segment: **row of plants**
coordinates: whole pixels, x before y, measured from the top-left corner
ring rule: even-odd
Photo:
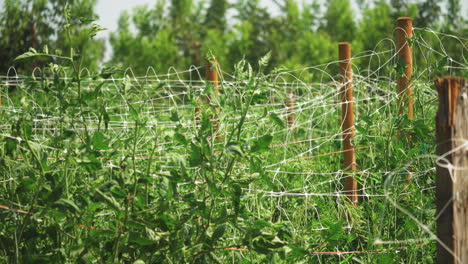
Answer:
[[[51,57],[61,60],[64,64],[51,64],[13,88],[4,88],[1,112],[0,205],[0,260],[11,263],[343,263],[355,261],[370,263],[431,263],[436,245],[425,231],[425,224],[434,231],[434,162],[425,155],[434,153],[433,134],[436,96],[426,78],[412,79],[415,89],[415,119],[411,121],[398,114],[394,82],[384,78],[366,77],[355,83],[357,134],[353,142],[356,147],[359,169],[353,176],[358,180],[362,196],[358,206],[351,206],[343,192],[342,156],[341,151],[340,105],[336,85],[332,83],[316,85],[300,83],[308,76],[291,74],[283,70],[266,71],[270,55],[265,55],[254,68],[244,60],[235,65],[233,74],[229,76],[216,67],[221,79],[220,96],[211,82],[175,80],[180,84],[175,86],[171,77],[135,79],[114,68],[104,68],[98,73],[83,74],[80,55],[72,49],[69,57],[31,50],[17,58],[23,60],[40,57]],[[288,89],[278,79],[296,84],[296,125],[288,128],[284,103]],[[412,183],[408,184],[405,179],[410,171],[414,173]],[[412,134],[410,143],[399,133]],[[64,28],[71,34],[72,22]],[[353,251],[349,254],[337,254],[341,251]]]

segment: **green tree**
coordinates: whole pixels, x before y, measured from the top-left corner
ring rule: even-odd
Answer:
[[[201,47],[197,47],[196,54],[200,58],[194,59],[199,62],[198,65],[202,62],[200,57],[210,53],[216,56],[222,64],[228,64],[227,57],[228,55],[226,43],[227,42],[226,33],[227,24],[226,21],[226,15],[228,8],[228,2],[225,0],[212,0],[206,12],[205,19],[203,23],[203,28],[200,28],[200,42]]]
[[[440,16],[441,12],[440,1],[434,0],[427,0],[417,4],[418,13],[415,21],[415,25],[419,27],[432,27],[436,26],[439,21]]]
[[[358,25],[357,36],[356,40],[353,43],[354,57],[361,51],[370,56],[362,58],[360,61],[356,61],[361,66],[357,67],[362,70],[371,72],[379,68],[382,62],[389,59],[388,54],[380,54],[372,55],[373,52],[386,51],[393,47],[392,36],[394,28],[395,22],[393,18],[390,5],[385,0],[381,0],[376,2],[372,8],[366,8],[363,13]]]
[[[390,3],[391,3],[392,17],[395,21],[398,17],[410,17],[414,18],[417,16],[418,8],[418,4],[416,3],[410,3],[409,1],[403,0],[391,0]]]
[[[272,43],[269,41],[272,30],[276,25],[272,19],[269,12],[260,6],[259,0],[254,0],[248,1],[244,0],[240,0],[235,4],[235,8],[238,13],[235,18],[239,21],[235,26],[236,35],[231,35],[229,47],[230,58],[233,59],[232,63],[241,59],[244,57],[248,62],[254,62],[253,66],[260,58],[273,49]],[[272,60],[272,66],[274,63]]]
[[[448,22],[449,23],[445,23],[448,30],[455,30],[453,31],[466,29],[467,23],[466,25],[466,20],[461,13],[462,7],[461,9],[461,4],[460,0],[448,0],[447,7],[446,22]]]
[[[323,30],[327,32],[331,37],[332,39],[340,42],[345,41],[351,42],[354,39],[356,31],[356,23],[354,19],[355,16],[353,11],[349,0],[330,0],[328,4],[326,12],[324,16],[324,21]]]
[[[280,5],[281,14],[278,18],[273,18],[272,21],[277,21],[275,27],[272,27],[269,41],[273,47],[272,52],[273,56],[272,63],[276,66],[290,68],[307,67],[307,66],[320,64],[324,62],[334,60],[336,55],[335,46],[329,35],[322,31],[316,32],[319,25],[319,6],[317,1],[299,6],[294,0],[285,0],[283,5]]]
[[[165,72],[171,66],[176,66],[177,60],[175,59],[179,57],[176,39],[172,33],[170,23],[164,19],[166,11],[162,2],[159,2],[153,9],[143,6],[135,8],[131,16],[126,12],[122,13],[119,19],[118,28],[118,32],[110,34],[110,40],[113,50],[113,55],[110,63],[120,68],[132,68],[133,72],[138,75],[145,75],[149,66],[153,67],[157,73]],[[136,28],[137,33],[133,33],[130,29],[132,25]]]
[[[228,9],[228,5],[227,0],[211,0],[210,5],[206,13],[205,23],[204,23],[207,28],[210,29],[216,29],[222,32],[226,31],[226,13]]]
[[[110,41],[114,51],[111,63],[121,67],[131,67],[135,74],[145,74],[148,67],[152,67],[159,73],[164,72],[171,67],[175,67],[179,69],[186,69],[191,65],[199,66],[203,64],[202,57],[203,50],[218,49],[218,47],[204,48],[212,42],[219,44],[218,38],[223,36],[223,32],[216,29],[211,29],[217,31],[208,33],[206,28],[202,24],[205,19],[204,4],[189,0],[183,1],[172,1],[168,3],[164,1],[157,1],[153,8],[147,6],[136,7],[131,14],[123,13],[121,16],[117,33],[111,34]],[[136,32],[129,30],[133,26]]]
[[[98,40],[88,41],[88,35],[86,31],[92,30],[90,27],[84,27],[88,30],[76,30],[70,39],[63,32],[63,27],[65,23],[64,9],[67,2],[62,0],[53,0],[49,1],[37,0],[6,0],[0,13],[0,72],[6,72],[10,66],[15,65],[19,71],[29,72],[35,67],[43,64],[48,60],[37,60],[33,63],[23,63],[13,64],[13,59],[30,48],[41,49],[46,46],[51,50],[62,52],[69,52],[70,48],[70,42],[76,43],[79,50],[77,52],[85,51],[87,52],[82,65],[96,70],[99,61],[102,57],[104,52],[104,44],[102,40]],[[69,4],[74,21],[79,21],[79,17],[93,18],[97,18],[94,9],[97,0],[77,0]]]

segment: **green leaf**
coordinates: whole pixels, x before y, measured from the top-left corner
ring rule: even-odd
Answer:
[[[272,52],[270,50],[268,53],[259,60],[259,66],[267,66],[270,60]]]
[[[200,146],[192,142],[191,144],[190,159],[190,163],[189,161],[190,166],[199,166],[202,162],[203,158],[202,153]]]
[[[71,18],[72,14],[71,13],[71,9],[69,5],[68,0],[65,4],[64,11],[64,15],[67,21],[68,22]]]
[[[213,94],[214,88],[214,87],[213,83],[209,82],[206,82],[205,89],[203,89],[202,93],[206,95],[210,95]]]
[[[234,184],[235,183],[242,185],[247,185],[259,178],[259,173],[252,173],[250,174],[244,175],[240,177],[231,179]]]
[[[254,225],[252,226],[257,229],[262,229],[266,227],[270,227],[272,226],[270,222],[260,219],[262,220],[259,220],[255,221]]]
[[[268,109],[265,107],[263,110],[262,116],[257,120],[261,120],[266,117],[267,117],[268,113]]]
[[[128,220],[126,224],[127,228],[130,228],[136,230],[145,230],[145,225],[142,223],[140,223],[136,221],[132,220]]]
[[[101,105],[100,110],[100,112],[102,116],[105,126],[106,130],[108,129],[108,126],[110,122],[110,117],[107,111],[105,106],[103,105]]]
[[[62,196],[64,188],[62,186],[58,186],[60,187],[56,187],[52,192],[50,192],[47,198],[47,202],[50,203],[56,202],[56,201]]]
[[[375,263],[386,264],[390,264],[395,263],[394,255],[392,254],[380,254],[377,259]]]
[[[407,67],[403,59],[401,58],[400,58],[395,66],[395,70],[397,74],[398,77],[404,77],[406,76],[405,71]]]
[[[366,133],[366,129],[362,126],[358,124],[355,124],[356,131],[361,134],[365,134]]]
[[[114,197],[121,198],[125,198],[126,196],[126,194],[119,185],[116,184],[111,187],[110,187],[109,191],[112,193]]]
[[[96,24],[93,24],[91,27],[91,29],[88,35],[91,38],[93,38],[97,33],[101,31],[106,30],[106,28],[104,28]]]
[[[80,17],[79,19],[81,23],[87,25],[85,24],[89,24],[97,20],[95,20],[95,19],[83,17]]]
[[[35,50],[34,51],[30,51],[26,52],[21,55],[17,56],[14,60],[15,62],[18,61],[24,60],[37,57],[40,56]]]
[[[186,167],[185,162],[186,164],[185,158],[179,154],[173,154],[172,158],[171,159],[171,164],[172,164],[177,167],[183,169]]]
[[[346,257],[348,258],[346,258],[339,263],[340,264],[344,264],[349,263],[349,261],[353,256],[354,258],[354,254],[350,254],[350,255]]]
[[[336,245],[340,242],[344,241],[345,236],[343,234],[343,223],[344,222],[340,221],[335,222],[325,218],[325,219],[322,220],[324,225],[327,229],[321,231],[321,235],[324,240],[332,246]]]
[[[132,117],[135,121],[139,122],[140,120],[139,113],[133,106],[129,104],[128,107],[129,105],[129,110]]]
[[[225,149],[227,153],[234,154],[234,155],[243,156],[243,152],[239,144],[237,143],[231,142],[227,144]]]
[[[114,198],[115,197],[109,196],[107,195],[102,192],[98,189],[96,189],[96,193],[112,208],[117,211],[122,211],[122,207],[120,205]]]
[[[251,156],[249,160],[249,168],[251,173],[263,173],[263,170],[262,161],[259,157],[253,156]]]
[[[104,79],[108,79],[109,78],[114,74],[120,72],[122,72],[123,71],[119,69],[112,66],[110,67],[106,67],[102,69],[100,74],[98,75]]]
[[[102,88],[106,82],[107,81],[104,81],[99,84],[95,86],[97,87],[94,88],[93,96],[95,97],[92,99],[96,99],[99,95],[101,91]]]
[[[218,225],[213,232],[212,236],[212,240],[215,241],[222,237],[226,230],[226,224],[220,224],[222,225]]]
[[[301,259],[305,256],[306,256],[310,253],[308,251],[304,249],[294,245],[289,245],[285,246],[285,251],[288,260],[293,261]]]
[[[8,155],[12,155],[17,148],[18,141],[9,137],[8,137],[6,138],[5,139],[5,146],[6,154]]]
[[[202,113],[202,118],[200,131],[201,133],[209,131],[211,131],[212,124],[210,118],[210,116],[205,112]]]
[[[269,134],[268,134],[261,137],[254,141],[253,146],[252,144],[251,151],[254,152],[260,152],[268,150],[271,143],[274,137]]]
[[[21,188],[26,190],[29,191],[35,190],[37,187],[37,183],[35,179],[31,178],[23,178],[22,180],[21,178],[21,183],[19,187],[17,188]]]
[[[114,237],[115,233],[113,230],[99,229],[90,230],[93,237],[96,237],[104,240],[111,239]]]
[[[175,110],[173,111],[172,111],[171,115],[170,120],[176,122],[180,120],[180,118],[177,111]]]
[[[105,138],[104,134],[100,132],[97,132],[93,134],[92,141],[93,148],[96,150],[106,150],[109,148],[108,143],[109,145],[109,141],[105,139]]]
[[[188,142],[184,135],[179,133],[176,133],[174,136],[174,140],[178,142],[183,145],[187,145]]]
[[[80,209],[72,200],[62,198],[60,199],[56,202],[56,204],[60,204],[67,205],[71,207],[78,213],[80,213],[81,210]]]
[[[61,59],[70,60],[70,59],[71,58],[62,56],[49,54],[47,53],[38,53],[35,49],[31,48],[30,47],[29,51],[22,54],[18,56],[14,59],[14,62],[16,62],[31,59],[39,57],[52,57]]]
[[[153,245],[157,243],[157,241],[154,241],[145,237],[139,236],[139,234],[135,233],[131,233],[129,238],[129,242],[138,244],[140,246],[146,246]]]
[[[449,58],[450,57],[446,56],[439,61],[438,62],[436,68],[437,71],[442,71],[444,70],[446,65],[447,65]]]
[[[283,247],[286,243],[284,242],[276,236],[272,239],[272,236],[268,235],[264,236],[261,236],[257,237],[252,240],[253,248],[255,251],[263,254],[267,254],[271,252],[272,250]]]
[[[276,113],[272,112],[269,115],[269,119],[272,121],[277,125],[282,128],[286,127],[285,126],[283,120],[281,120],[281,119]]]

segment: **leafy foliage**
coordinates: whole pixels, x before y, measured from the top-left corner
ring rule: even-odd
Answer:
[[[336,110],[314,105],[297,118],[297,122],[313,122],[313,129],[289,129],[285,123],[281,108],[266,104],[285,66],[312,65],[336,58],[335,39],[347,38],[363,50],[391,33],[396,9],[414,12],[414,6],[393,5],[381,0],[364,10],[363,19],[354,26],[349,1],[331,1],[322,15],[319,3],[301,6],[290,0],[279,3],[281,14],[275,17],[260,7],[259,1],[238,1],[232,6],[225,1],[211,1],[207,8],[192,0],[177,1],[157,1],[155,8],[140,7],[120,18],[119,31],[111,35],[114,55],[109,66],[83,77],[82,70],[97,63],[102,43],[91,39],[102,28],[94,23],[93,1],[75,1],[70,6],[56,0],[46,4],[41,1],[7,1],[2,16],[14,14],[13,19],[28,15],[27,5],[35,4],[40,15],[44,14],[44,24],[54,21],[65,30],[41,35],[40,48],[28,44],[24,25],[19,25],[18,32],[5,28],[11,22],[2,20],[0,30],[10,37],[17,33],[25,53],[15,52],[13,57],[28,70],[31,60],[49,63],[40,73],[29,78],[9,95],[5,107],[14,111],[1,110],[2,133],[0,137],[0,199],[2,220],[0,224],[0,261],[15,263],[309,263],[320,262],[344,263],[354,256],[326,255],[321,253],[339,250],[362,251],[359,257],[364,262],[407,262],[430,263],[436,247],[432,242],[395,254],[399,246],[374,244],[375,240],[405,241],[425,235],[422,226],[388,204],[390,200],[410,212],[424,224],[434,219],[433,160],[418,159],[421,155],[434,152],[433,136],[434,95],[426,80],[448,68],[449,58],[431,57],[425,62],[432,67],[419,79],[414,80],[417,112],[414,120],[396,115],[398,106],[377,100],[357,105],[359,117],[354,145],[370,146],[368,151],[358,153],[359,165],[373,171],[361,171],[354,175],[361,185],[374,187],[376,197],[363,197],[359,207],[350,206],[344,198],[333,195],[342,188],[341,174],[329,176],[342,169],[340,155],[314,155],[317,159],[303,156],[319,148],[333,152],[340,148],[340,140],[310,141],[325,131],[340,131]],[[168,64],[183,68],[190,64],[200,65],[205,58],[200,54],[212,52],[233,69],[232,81],[236,85],[222,87],[221,95],[216,94],[210,82],[200,89],[189,89],[182,100],[163,93],[173,92],[168,80],[135,80],[119,69],[131,65],[137,74],[145,74],[149,64],[158,72],[167,70]],[[363,98],[379,98],[374,95],[385,92],[394,97],[394,88],[376,78],[372,88],[360,83],[355,88]],[[321,76],[299,76],[309,81],[333,75],[334,67],[322,68]],[[414,185],[405,184],[406,169],[420,172]],[[398,76],[404,68],[397,62],[382,70]],[[333,84],[317,91],[298,90],[298,94],[315,93],[319,96],[332,91]],[[238,11],[234,23],[226,23],[225,16],[232,7]],[[156,111],[162,103],[174,106],[168,111]],[[358,63],[372,69],[373,62],[363,60]],[[401,139],[400,133],[411,135],[411,143]],[[284,162],[292,156],[299,157],[293,162]],[[215,67],[224,82],[223,71]],[[118,130],[112,123],[124,124]],[[185,110],[177,105],[194,106]],[[280,93],[279,100],[284,101],[285,95]],[[273,171],[269,164],[277,164]]]

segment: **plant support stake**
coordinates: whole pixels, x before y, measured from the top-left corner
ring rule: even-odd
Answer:
[[[436,79],[435,84],[439,99],[439,106],[436,118],[436,152],[437,156],[436,165],[436,187],[437,229],[437,263],[442,264],[468,263],[468,143],[468,83],[465,79],[454,77],[446,77],[442,79]]]
[[[219,91],[219,79],[217,70],[218,68],[218,62],[217,58],[214,58],[213,63],[208,60],[207,60],[205,65],[206,79],[208,81],[213,85],[216,96],[219,96],[220,92]],[[215,121],[213,121],[213,134],[217,134],[219,127],[218,112],[219,114],[220,110],[217,106],[217,108],[215,108],[216,116],[211,118]],[[217,135],[215,139],[221,139],[221,135]],[[209,103],[211,102],[211,99],[209,95],[207,98]]]
[[[356,164],[355,149],[350,140],[354,137],[354,118],[353,101],[352,78],[351,47],[348,42],[343,42],[339,44],[339,64],[341,80],[341,89],[340,93],[342,105],[342,122],[341,122],[343,133],[343,141],[344,161],[344,169],[351,172],[356,171]],[[357,204],[358,200],[357,191],[357,182],[352,175],[347,175],[344,180],[345,182],[344,186],[346,195],[353,204]]]
[[[412,76],[412,48],[407,40],[413,37],[412,30],[412,19],[408,17],[401,17],[397,19],[396,36],[396,42],[398,65],[404,66],[404,70],[401,72],[397,72],[397,85],[399,97],[399,114],[403,114],[403,107],[405,104],[408,108],[408,119],[413,121],[413,89],[410,83],[410,80]]]
[[[412,19],[409,17],[401,17],[397,19],[397,25],[395,31],[396,37],[397,59],[397,91],[399,96],[398,103],[398,107],[399,115],[404,115],[404,110],[405,105],[408,109],[408,120],[413,120],[413,88],[411,85],[410,80],[412,76],[413,67],[412,62],[412,48],[408,41],[413,35]],[[407,181],[409,185],[412,175],[410,171],[407,175]],[[411,136],[407,134],[406,136],[409,142],[411,142]]]

